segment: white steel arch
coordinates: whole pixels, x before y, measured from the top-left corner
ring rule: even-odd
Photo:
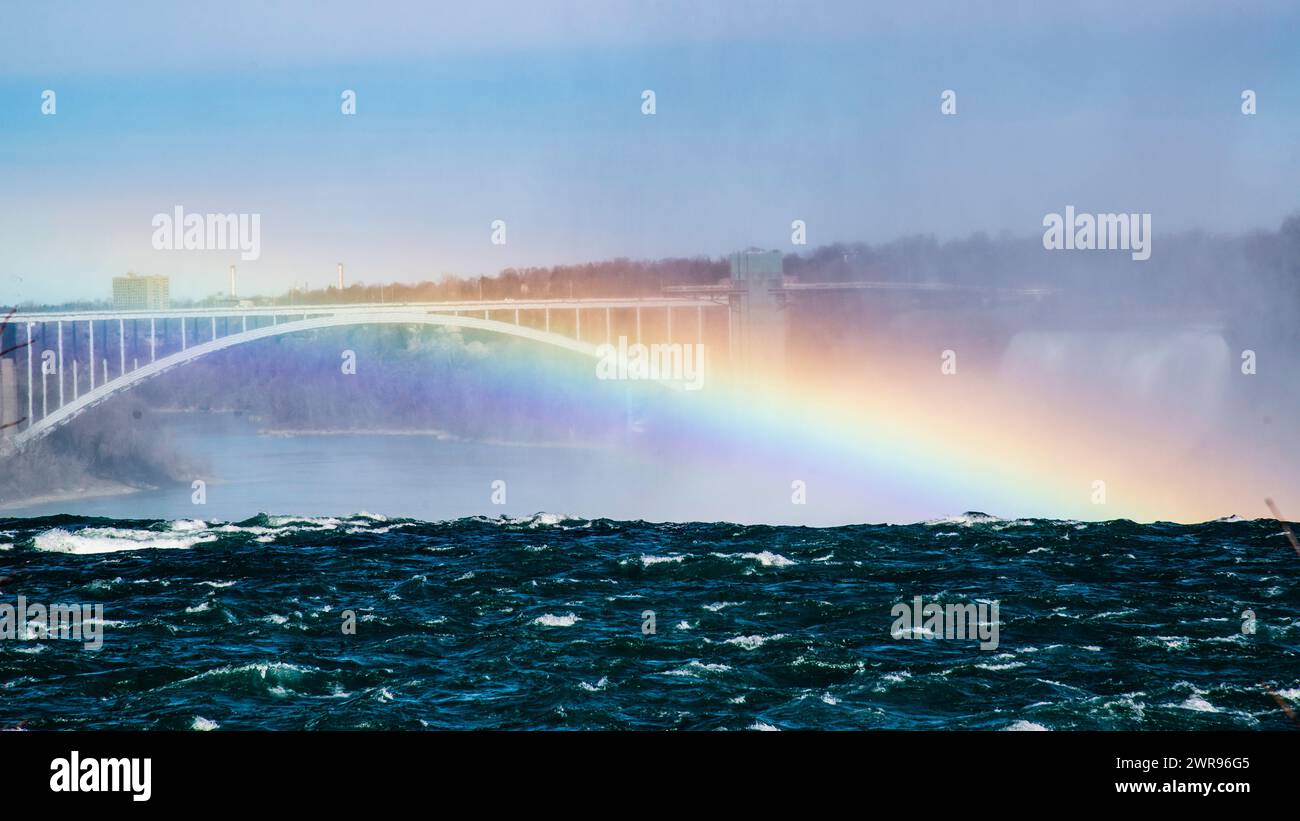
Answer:
[[[20,447],[43,436],[110,397],[175,367],[188,363],[208,354],[239,345],[271,337],[317,329],[373,324],[431,325],[479,330],[527,339],[593,358],[599,357],[597,345],[535,328],[500,321],[460,315],[395,310],[390,308],[370,313],[338,313],[285,322],[234,333],[195,345],[143,365],[85,393],[32,424],[14,437],[13,442]]]

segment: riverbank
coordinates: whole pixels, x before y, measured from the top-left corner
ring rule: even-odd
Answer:
[[[107,479],[93,479],[85,482],[82,486],[68,489],[59,488],[28,496],[11,499],[0,500],[0,512],[23,509],[41,505],[60,503],[83,499],[123,496],[145,491],[158,490],[153,486],[135,486]]]

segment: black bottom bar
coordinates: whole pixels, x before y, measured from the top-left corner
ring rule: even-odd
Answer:
[[[1118,807],[1199,801],[1202,807],[1234,808],[1263,799],[1278,805],[1294,793],[1294,768],[1300,735],[1293,733],[1007,733],[950,732],[795,733],[238,733],[0,732],[6,801],[52,807],[115,807],[129,812],[231,808],[337,809],[345,803],[380,801],[395,807],[412,802],[453,801],[464,813],[512,802],[548,805],[553,811],[600,806],[610,810],[709,803],[703,797],[746,803],[779,794],[809,805],[848,800],[862,807],[953,805],[971,811],[1005,801],[1046,810],[1103,804]],[[52,791],[52,784],[66,788],[75,750],[81,786],[111,786],[114,771],[122,773],[119,792]],[[145,758],[149,759],[148,801],[134,801],[132,790],[143,782]],[[140,759],[134,782],[126,766],[103,760]],[[608,804],[611,790],[629,800],[618,807]]]

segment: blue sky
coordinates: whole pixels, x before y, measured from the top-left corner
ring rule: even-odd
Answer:
[[[1228,232],[1274,227],[1300,204],[1300,12],[1271,2],[1233,11],[1214,3],[1097,3],[1055,10],[1017,3],[929,4],[922,11],[857,3],[561,3],[543,11],[521,3],[475,3],[472,8],[403,3],[133,4],[128,7],[7,3],[0,56],[0,302],[107,297],[110,276],[131,270],[172,275],[174,294],[194,297],[222,290],[237,252],[171,252],[152,249],[150,219],[181,204],[187,211],[261,213],[262,257],[239,266],[247,290],[278,292],[293,282],[326,285],[342,260],[353,280],[411,280],[620,256],[719,255],[750,244],[789,249],[790,220],[805,219],[810,243],[888,240],[904,234],[1041,233],[1042,216],[1072,203],[1081,210],[1152,212],[1155,234],[1189,228]],[[939,94],[950,87],[959,94],[956,118],[939,114]],[[1259,114],[1246,118],[1238,110],[1245,87],[1259,93]],[[47,87],[58,92],[58,114],[42,117],[40,94]],[[339,113],[341,90],[358,92],[357,116]],[[508,245],[491,245],[489,224],[507,220]],[[657,114],[641,115],[641,90],[657,92]]]

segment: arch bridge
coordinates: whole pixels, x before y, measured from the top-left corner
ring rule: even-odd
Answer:
[[[621,335],[634,342],[702,342],[706,336],[730,338],[731,314],[726,303],[691,297],[649,297],[620,299],[512,300],[471,302],[228,307],[131,311],[110,310],[27,314],[11,317],[0,347],[17,357],[0,359],[0,424],[9,444],[20,446],[43,436],[110,397],[152,377],[216,351],[270,337],[319,329],[375,324],[426,325],[475,330],[522,338],[596,359],[600,343],[612,343]],[[727,323],[725,332],[712,327],[718,320]],[[16,364],[25,356],[25,370]]]

